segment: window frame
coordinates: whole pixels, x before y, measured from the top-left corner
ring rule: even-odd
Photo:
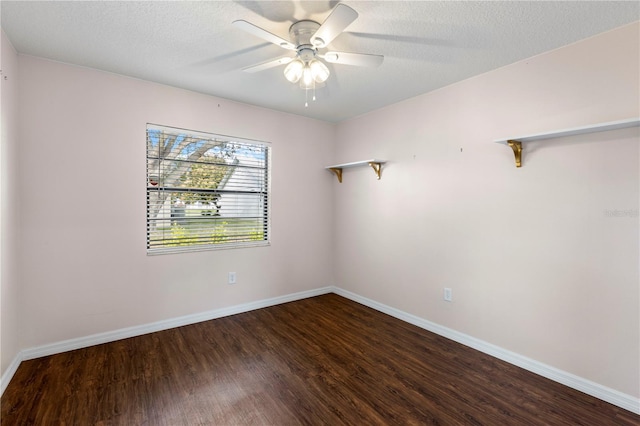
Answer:
[[[146,147],[146,255],[156,255],[269,246],[271,239],[271,171],[272,151],[271,142],[254,140],[151,123],[147,123],[145,131]],[[252,232],[261,233],[262,239],[240,240],[245,234],[234,234],[225,242],[213,242],[215,237],[205,237],[178,239],[174,238],[165,238],[166,226],[161,233],[161,238],[153,238],[152,233],[158,234],[156,226],[163,221],[168,221],[172,231],[179,224],[172,214],[167,215],[167,207],[173,212],[172,193],[205,194],[215,194],[218,200],[226,194],[251,197],[257,195],[257,204],[250,207],[257,210],[258,215],[250,218],[232,216],[224,217],[220,214],[220,207],[215,208],[217,218],[211,218],[216,225],[206,226],[203,218],[199,218],[202,222],[195,221],[197,232],[215,231],[220,220],[224,230],[234,231],[250,229],[253,225],[240,224],[245,219],[255,220],[257,224]],[[165,184],[162,171],[167,161],[173,164],[187,162],[191,164],[181,179],[190,171],[193,165],[198,164],[225,169],[230,177],[224,182],[225,187],[233,177],[237,170],[249,169],[258,170],[258,174],[252,173],[259,183],[258,189],[250,189],[248,183],[246,189],[240,184],[240,189],[227,190],[223,187],[213,189],[201,187],[178,187]],[[179,158],[181,151],[176,154],[174,150],[180,136],[184,138],[193,138],[196,144],[203,141],[214,142],[211,149],[217,146],[242,150],[244,158],[248,158],[253,149],[263,153],[264,159],[259,166],[240,163],[237,156],[230,164],[226,161],[214,162],[199,161],[204,154],[192,161]],[[171,143],[172,148],[167,152],[176,156],[161,154],[160,144],[157,153],[151,152],[150,131],[164,132],[176,138]],[[152,217],[151,207],[155,194],[162,193],[166,191],[164,196],[156,195],[157,215]],[[206,243],[192,243],[193,239],[203,238]],[[235,224],[227,228],[228,220],[236,220]],[[149,167],[155,159],[158,167]],[[243,179],[239,178],[233,184],[242,183]],[[192,144],[188,142],[184,149]],[[222,178],[216,185],[221,184]],[[163,215],[159,217],[161,210]]]

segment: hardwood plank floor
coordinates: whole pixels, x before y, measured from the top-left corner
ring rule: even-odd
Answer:
[[[640,425],[639,416],[336,295],[329,294],[246,313],[23,362],[0,400],[0,419],[2,426],[21,425],[359,425],[424,425]]]

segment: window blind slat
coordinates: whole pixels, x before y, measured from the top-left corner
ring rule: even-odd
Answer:
[[[216,135],[148,125],[147,130],[147,250],[149,254],[268,244],[269,240],[269,183],[270,147],[265,143],[242,140]]]

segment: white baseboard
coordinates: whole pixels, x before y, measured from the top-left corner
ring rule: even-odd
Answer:
[[[17,355],[0,379],[0,397],[6,388],[22,361],[119,340],[241,313],[333,292],[339,295],[404,321],[485,353],[522,368],[640,415],[640,399],[590,381],[470,336],[342,289],[331,286],[233,306],[151,323],[49,344],[23,350]]]
[[[286,295],[204,312],[160,321],[148,324],[111,331],[63,341],[23,350],[22,359],[27,360],[68,351],[146,334],[201,322],[246,312],[267,307],[312,297],[332,292],[332,287],[323,288]]]
[[[22,361],[22,354],[20,351],[14,358],[8,367],[5,371],[0,378],[0,397],[3,393],[16,372],[19,366]]]
[[[492,356],[587,394],[637,414],[640,414],[640,399],[623,393],[537,361],[499,347],[484,341],[437,324],[413,315],[339,288],[333,286],[332,291],[339,295],[404,321],[485,353]]]

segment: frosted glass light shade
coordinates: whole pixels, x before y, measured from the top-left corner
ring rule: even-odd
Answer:
[[[314,80],[318,83],[322,83],[328,79],[330,72],[326,65],[320,61],[316,60],[311,60],[308,65],[311,71],[311,74]]]
[[[306,88],[311,88],[314,81],[313,75],[310,67],[308,65],[304,67],[301,85]]]
[[[294,59],[285,67],[284,72],[285,78],[289,81],[293,83],[297,83],[303,75],[303,70],[305,67],[304,63],[298,59]]]

